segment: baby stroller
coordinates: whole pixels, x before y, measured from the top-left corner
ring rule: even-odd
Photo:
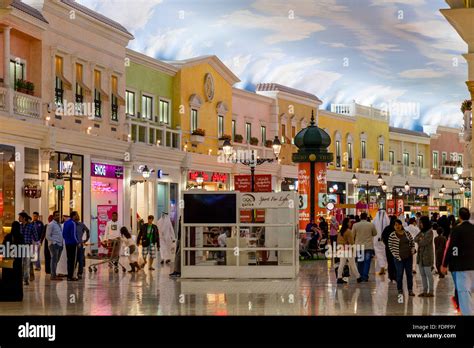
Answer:
[[[300,258],[301,256],[304,260],[308,260],[313,258],[313,255],[308,251],[309,241],[307,240],[303,240],[305,241],[301,241],[299,250]]]
[[[110,268],[114,267],[114,273],[118,273],[119,269],[119,265],[121,267],[123,272],[126,272],[126,268],[119,262],[120,257],[120,253],[121,243],[120,239],[115,239],[111,240],[101,241],[102,246],[107,249],[107,253],[105,257],[100,261],[96,263],[92,264],[88,267],[89,272],[97,272],[97,266],[103,264],[108,264]]]

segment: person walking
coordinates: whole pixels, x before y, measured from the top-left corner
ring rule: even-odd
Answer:
[[[384,275],[387,267],[387,258],[385,250],[385,245],[382,239],[382,234],[384,230],[390,223],[390,219],[386,213],[385,209],[380,209],[377,213],[374,219],[373,223],[377,231],[377,235],[374,238],[373,242],[374,244],[374,248],[377,264],[379,268],[379,275]]]
[[[420,220],[413,217],[409,219],[408,225],[405,229],[406,231],[410,233],[413,239],[420,233],[419,222]],[[414,266],[412,273],[416,275],[415,265],[417,264],[416,260],[417,257],[416,252],[413,256],[413,268]],[[418,251],[418,246],[416,243],[415,246],[416,251]]]
[[[418,246],[418,251],[416,252],[417,262],[420,272],[423,288],[423,292],[418,297],[434,297],[434,285],[432,271],[434,255],[433,242],[433,232],[431,227],[431,223],[428,216],[421,216],[419,224],[421,230],[414,239],[415,242]]]
[[[397,278],[397,288],[399,294],[403,294],[403,275],[406,274],[409,296],[415,296],[413,289],[413,276],[412,272],[413,268],[413,254],[415,251],[415,246],[411,234],[403,229],[403,224],[401,220],[397,219],[394,224],[395,231],[391,233],[388,242],[390,250],[394,258]]]
[[[355,251],[353,247],[354,243],[352,232],[349,228],[350,219],[346,217],[343,221],[341,228],[337,236],[337,245],[341,245],[344,247],[343,256],[344,257],[340,257],[340,261],[339,266],[337,272],[337,284],[344,284],[348,282],[343,279],[343,271],[346,264],[348,263],[349,265],[350,274],[355,276],[357,280],[361,277],[357,269],[355,262],[355,255],[353,254]]]
[[[39,213],[37,212],[33,212],[33,219],[32,223],[35,228],[37,237],[38,237],[36,243],[35,241],[36,247],[36,253],[37,255],[35,263],[35,271],[40,271],[41,269],[41,260],[40,253],[43,235],[44,233],[44,226],[43,222],[39,219]]]
[[[474,288],[474,225],[470,223],[470,213],[468,209],[463,207],[459,209],[459,216],[460,224],[453,228],[451,235],[448,241],[443,261],[441,270],[443,274],[447,274],[447,268],[453,275],[454,282],[457,292],[459,305],[462,315],[473,315],[472,292]]]
[[[44,243],[44,255],[45,273],[47,274],[51,274],[51,256],[49,248],[48,241],[46,238],[47,225],[53,221],[53,216],[49,214],[48,220],[48,224],[44,225],[43,230],[42,237],[41,235],[40,241],[43,246]]]
[[[443,230],[435,223],[434,222],[432,228],[435,232],[436,230],[437,235],[434,239],[435,251],[435,260],[436,268],[438,275],[439,278],[443,278],[446,276],[441,272],[441,268],[443,259],[444,251],[446,247],[447,241],[446,237],[443,234]]]
[[[153,223],[154,219],[154,215],[148,215],[148,223],[143,225],[142,226],[138,235],[137,244],[142,246],[142,254],[145,264],[142,266],[145,267],[147,262],[147,258],[149,255],[149,270],[153,271],[153,261],[155,258],[157,249],[159,249],[159,234],[158,227]]]
[[[103,246],[111,250],[114,244],[120,241],[121,236],[120,231],[120,226],[118,220],[118,212],[112,212],[112,220],[107,221],[105,229],[105,233],[101,241]],[[118,261],[113,261],[114,268],[118,268]],[[111,267],[110,263],[108,267]]]
[[[80,221],[80,215],[76,212],[74,212],[73,220],[76,226],[76,231],[78,243],[77,250],[77,265],[78,269],[77,278],[81,280],[83,276],[83,272],[85,265],[85,243],[89,242],[90,236],[90,231],[84,223]]]
[[[396,270],[393,256],[389,248],[389,238],[391,234],[391,233],[395,231],[394,226],[396,220],[398,219],[394,215],[390,217],[390,225],[386,226],[382,233],[382,242],[384,243],[385,247],[385,251],[387,262],[387,266],[389,281],[391,282],[396,281]]]
[[[330,238],[331,246],[332,248],[337,241],[338,239],[338,237],[339,224],[337,221],[335,216],[332,216],[330,222],[329,228],[330,232]]]
[[[377,236],[377,231],[374,224],[367,221],[368,216],[366,212],[362,212],[360,217],[361,221],[354,224],[352,231],[353,231],[355,244],[359,247],[364,251],[363,260],[358,259],[358,269],[360,276],[357,280],[357,282],[367,282],[369,278],[369,274],[371,262],[371,260],[374,254],[374,250],[373,237]]]
[[[70,218],[64,223],[63,228],[63,234],[64,242],[66,250],[67,262],[67,281],[76,281],[79,279],[74,276],[75,267],[77,259],[78,247],[79,241],[77,237],[76,226],[74,219],[77,213],[78,212],[74,211],[70,213]]]
[[[159,234],[159,244],[160,248],[161,264],[165,263],[168,264],[171,262],[171,259],[176,247],[176,238],[170,217],[165,212],[162,216],[157,223]]]
[[[63,249],[63,235],[60,223],[60,216],[59,211],[53,211],[53,219],[47,226],[46,235],[46,239],[47,239],[51,257],[51,280],[62,280],[62,278],[58,277],[56,272],[58,263]]]
[[[39,239],[36,233],[36,230],[33,224],[29,222],[30,218],[26,212],[21,212],[19,215],[20,229],[24,239],[24,244],[29,246],[29,253],[32,254],[32,250],[36,247],[36,243]],[[23,258],[23,279],[25,285],[29,285],[30,278],[34,281],[33,265],[31,262],[33,255],[28,255]]]

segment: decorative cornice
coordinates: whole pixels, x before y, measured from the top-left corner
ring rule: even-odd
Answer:
[[[153,58],[141,53],[130,49],[126,49],[126,56],[133,62],[138,64],[143,65],[152,69],[155,69],[171,76],[175,76],[179,69],[172,65],[159,60]]]
[[[239,97],[247,99],[252,99],[253,101],[260,102],[266,104],[270,104],[274,102],[274,99],[272,98],[257,94],[253,92],[248,91],[233,87],[233,96]]]

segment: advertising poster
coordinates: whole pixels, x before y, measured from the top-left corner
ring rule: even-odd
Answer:
[[[99,205],[97,206],[98,228],[98,241],[101,241],[103,236],[105,233],[106,225],[108,221],[112,219],[112,214],[113,212],[117,212],[117,205]],[[106,249],[101,246],[99,246],[99,254],[106,254]]]
[[[404,212],[404,203],[403,199],[397,199],[396,202],[396,215],[398,216]]]
[[[386,210],[387,214],[390,215],[394,215],[395,213],[395,200],[391,199],[392,200],[387,200],[386,205],[387,203]]]
[[[299,230],[305,231],[307,225],[310,221],[310,206],[309,202],[310,188],[310,163],[298,163],[298,183],[299,205]]]
[[[327,193],[327,164],[323,162],[318,162],[313,165],[315,165],[316,181],[315,185],[316,191],[316,200],[317,198],[316,206],[316,210],[315,215],[322,215],[327,213],[326,205],[330,202],[330,197]],[[319,201],[321,199],[322,203],[321,205]],[[334,203],[336,202],[331,202]]]

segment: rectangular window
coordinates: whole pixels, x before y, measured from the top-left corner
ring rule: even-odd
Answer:
[[[458,154],[458,162],[460,162],[461,166],[462,168],[463,166],[463,155],[462,154]]]
[[[361,158],[365,159],[366,157],[366,141],[361,141]]]
[[[337,140],[335,144],[336,148],[336,167],[338,167],[338,169],[341,165],[341,145],[339,140]]]
[[[287,125],[283,124],[281,125],[282,137],[281,143],[286,143],[286,126]]]
[[[291,133],[292,133],[291,136],[292,136],[291,143],[294,144],[294,138],[296,135],[296,127],[294,126],[292,126]]]
[[[170,111],[169,102],[164,100],[160,100],[159,102],[160,106],[160,122],[170,125]]]
[[[234,141],[236,132],[236,121],[234,120],[232,120],[232,141]]]
[[[442,164],[443,166],[446,165],[447,158],[447,154],[448,153],[444,152],[442,154]]]
[[[384,144],[379,144],[379,161],[384,161]]]
[[[195,131],[198,127],[198,111],[195,109],[191,109],[191,133]]]
[[[417,155],[417,165],[419,168],[423,168],[424,164],[423,155]]]
[[[407,152],[403,153],[403,164],[404,166],[408,166],[410,165],[409,154],[410,153],[405,153]]]
[[[347,145],[348,153],[348,169],[352,169],[353,165],[353,156],[352,143],[348,143]]]
[[[251,131],[251,123],[246,123],[246,142],[249,143],[250,143],[251,135],[252,134]]]
[[[37,149],[29,148],[25,147],[25,170],[24,168],[25,173],[32,174],[39,174],[39,150]]]
[[[84,113],[83,102],[84,104],[84,91],[82,86],[83,80],[83,65],[78,63],[76,63],[76,76],[75,95],[76,111],[79,115],[83,115]]]
[[[10,60],[10,79],[11,83],[15,85],[15,90],[17,90],[16,84],[18,80],[22,80],[26,79],[25,66],[25,64],[14,60]]]
[[[389,163],[390,161],[391,165],[394,165],[395,163],[394,155],[394,151],[389,151]]]
[[[62,77],[63,71],[63,61],[62,57],[55,56],[55,67],[56,71],[55,80],[55,102],[58,107],[63,105],[64,91],[63,81],[61,77]]]
[[[101,89],[101,72],[96,70],[94,71],[95,79],[94,98],[95,112],[95,116],[100,118],[101,116],[102,118],[102,110],[101,112],[102,100],[100,91]]]
[[[437,151],[433,151],[432,156],[433,156],[432,159],[432,165],[433,169],[438,169],[439,167],[438,153]]]
[[[222,138],[224,134],[224,116],[218,115],[218,138]]]
[[[154,119],[153,118],[152,114],[153,112],[153,98],[149,96],[143,95],[142,96],[142,101],[141,112],[142,118],[150,120]]]
[[[135,93],[127,90],[125,96],[126,94],[125,100],[126,98],[126,114],[131,116],[135,116]]]
[[[266,126],[261,126],[261,143],[264,147],[265,146],[266,140]]]
[[[112,88],[111,109],[111,117],[112,121],[118,121],[118,111],[119,107],[118,102],[118,79],[116,76],[112,76],[111,80],[112,84]]]

